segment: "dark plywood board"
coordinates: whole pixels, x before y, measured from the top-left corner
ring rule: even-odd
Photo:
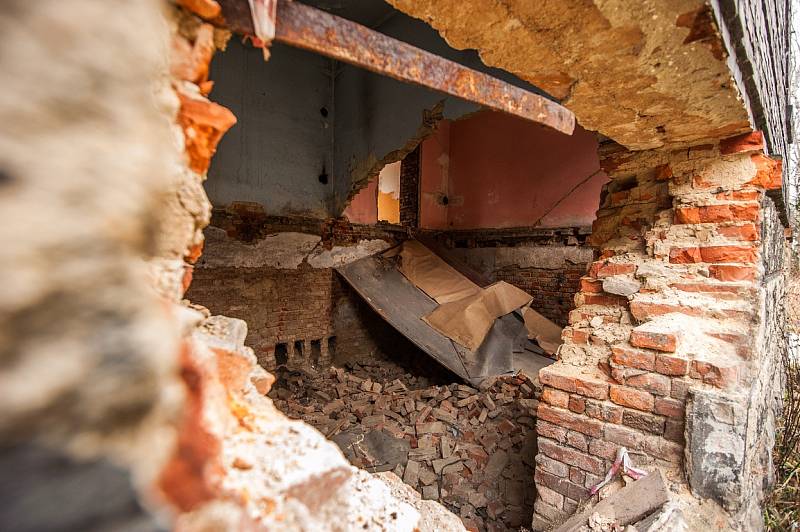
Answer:
[[[531,377],[538,377],[538,370],[554,361],[527,349],[520,349],[520,341],[527,333],[523,322],[518,315],[511,313],[496,320],[485,340],[477,350],[473,352],[454,342],[431,327],[422,318],[437,308],[437,303],[415,286],[401,273],[397,270],[395,261],[378,255],[364,258],[336,269],[359,295],[388,323],[438,362],[469,382],[476,385],[488,377],[516,372],[522,370]]]
[[[422,320],[422,317],[430,313],[437,307],[437,303],[408,281],[396,268],[393,260],[388,260],[377,257],[367,257],[336,269],[361,297],[384,319],[397,330],[438,362],[466,380],[470,380],[471,377],[450,339],[435,330]]]

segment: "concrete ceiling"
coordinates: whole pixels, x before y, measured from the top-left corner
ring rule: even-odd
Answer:
[[[727,65],[725,52],[709,9],[703,0],[643,0],[637,3],[626,0],[567,0],[556,2],[532,2],[528,0],[389,0],[396,8],[431,25],[456,49],[476,49],[486,64],[506,70],[550,93],[572,110],[585,128],[596,131],[632,149],[646,149],[664,146],[699,143],[705,140],[733,135],[750,129],[748,115]]]

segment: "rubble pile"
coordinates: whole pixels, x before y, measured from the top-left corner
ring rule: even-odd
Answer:
[[[276,373],[277,380],[270,393],[277,407],[291,417],[306,421],[337,443],[352,464],[371,472],[393,471],[426,499],[437,500],[461,517],[467,528],[474,530],[500,530],[515,529],[530,524],[535,497],[533,473],[536,450],[535,413],[538,405],[539,383],[524,374],[495,378],[478,389],[462,384],[433,384],[428,378],[415,376],[388,360],[370,360],[322,370],[279,368]]]

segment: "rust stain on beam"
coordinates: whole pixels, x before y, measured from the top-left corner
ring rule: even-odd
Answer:
[[[279,0],[275,40],[293,46],[315,52],[401,81],[413,83],[491,108],[543,124],[566,134],[572,134],[576,122],[573,113],[557,103],[488,75],[474,70],[382,34],[361,25],[306,5],[289,0]]]

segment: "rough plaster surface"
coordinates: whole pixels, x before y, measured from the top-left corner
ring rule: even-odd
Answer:
[[[562,269],[568,265],[583,264],[593,261],[593,251],[591,247],[577,246],[520,246],[518,247],[458,248],[451,250],[452,254],[483,273],[487,273],[504,267],[515,266],[522,268]]]
[[[320,236],[294,232],[283,232],[270,235],[251,244],[228,238],[224,230],[211,226],[205,229],[206,249],[197,266],[209,268],[219,267],[224,268],[230,267],[241,268],[270,267],[278,269],[297,269],[304,261],[315,268],[334,268],[387,249],[391,244],[381,239],[362,240],[353,246],[334,246],[330,249],[323,249]]]
[[[544,5],[521,0],[498,2],[447,0],[389,0],[397,9],[428,22],[454,47],[477,49],[486,64],[503,68],[549,92],[575,113],[578,120],[585,128],[598,131],[632,149],[653,148],[672,143],[690,143],[703,139],[728,136],[749,129],[748,116],[721,53],[718,36],[703,16],[704,2],[697,0],[628,2],[621,0],[583,2],[575,0]]]

